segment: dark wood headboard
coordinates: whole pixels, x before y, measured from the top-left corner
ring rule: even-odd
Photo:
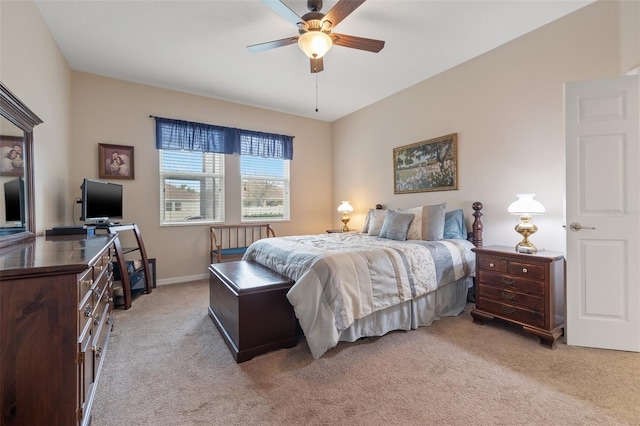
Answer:
[[[483,225],[481,219],[483,215],[481,211],[484,205],[480,202],[475,201],[472,205],[474,212],[472,215],[474,216],[474,221],[472,225],[472,231],[469,236],[472,243],[477,247],[483,247]]]

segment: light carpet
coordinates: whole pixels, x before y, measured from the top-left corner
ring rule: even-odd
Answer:
[[[488,321],[483,325],[473,324],[469,313],[472,304],[458,317],[440,319],[431,326],[407,332],[393,332],[381,337],[362,339],[354,343],[342,342],[317,360],[313,359],[303,337],[295,348],[279,350],[237,365],[207,312],[209,294],[207,281],[162,286],[134,300],[132,309],[115,311],[116,319],[98,386],[92,414],[92,426],[127,425],[464,425],[640,425],[640,354],[569,346],[561,339],[556,350],[548,350],[519,328],[499,321]]]

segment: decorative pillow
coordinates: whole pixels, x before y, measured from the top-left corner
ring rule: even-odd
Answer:
[[[383,209],[381,210],[374,210],[370,213],[369,218],[368,235],[374,236],[378,236],[382,228],[388,210]]]
[[[447,203],[444,203],[436,205],[424,206],[422,214],[422,239],[429,241],[437,241],[443,239],[444,229],[444,225]]]
[[[414,218],[407,232],[407,240],[420,240],[435,241],[443,239],[444,231],[444,225],[447,202],[441,204],[424,206],[403,210],[397,210],[402,213],[414,214]]]
[[[446,239],[467,239],[467,230],[464,218],[464,213],[462,209],[459,209],[451,211],[445,213],[444,233],[443,238]]]
[[[414,219],[414,214],[399,213],[394,211],[389,211],[386,215],[378,238],[384,238],[402,241],[405,241],[408,229],[411,223]]]
[[[423,206],[402,210],[398,208],[397,212],[405,214],[410,214],[414,215],[413,221],[411,223],[407,231],[406,240],[422,240],[422,216]]]

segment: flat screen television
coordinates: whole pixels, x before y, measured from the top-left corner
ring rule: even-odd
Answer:
[[[111,183],[95,180],[85,178],[81,187],[82,191],[82,210],[80,220],[87,222],[91,222],[101,224],[108,224],[114,219],[122,219],[123,215],[123,186],[118,184]]]
[[[6,222],[19,222],[24,225],[25,219],[25,213],[24,209],[25,203],[25,195],[24,180],[20,177],[9,181],[4,184],[5,219]]]

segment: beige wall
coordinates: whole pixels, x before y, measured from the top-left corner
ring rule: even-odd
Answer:
[[[294,159],[291,163],[291,221],[273,224],[277,235],[319,233],[331,226],[331,136],[329,123],[182,93],[76,72],[72,73],[72,107],[73,127],[71,148],[75,162],[69,174],[70,192],[65,199],[69,202],[81,195],[79,188],[83,178],[98,178],[98,143],[103,143],[133,146],[135,157],[135,179],[116,181],[124,185],[124,222],[136,222],[141,229],[148,256],[156,258],[159,280],[166,282],[207,274],[209,238],[207,226],[186,226],[160,227],[159,198],[159,157],[155,145],[155,122],[150,115],[285,134],[294,135]],[[240,223],[240,201],[239,156],[228,156],[226,163],[226,223]],[[73,217],[79,218],[79,205]]]
[[[624,1],[620,2],[620,8],[619,12],[620,22],[620,68],[622,73],[627,73],[633,69],[637,73],[640,66],[640,60],[639,56],[640,46],[640,1],[637,0],[633,1]]]
[[[31,1],[0,1],[0,80],[37,115],[45,122],[34,129],[34,142],[36,226],[40,233],[54,225],[65,223],[70,218],[67,213],[70,202],[67,198],[68,186],[68,172],[71,162],[71,157],[68,148],[70,133],[71,72],[42,19],[40,13]]]
[[[367,209],[378,202],[393,208],[448,202],[451,208],[463,207],[470,214],[473,201],[484,203],[484,244],[515,245],[520,239],[513,229],[516,219],[506,214],[507,206],[516,199],[516,193],[534,192],[547,209],[546,215],[534,218],[540,230],[532,239],[540,248],[564,251],[563,209],[565,161],[563,91],[563,82],[623,75],[622,64],[638,63],[637,37],[634,51],[625,42],[625,60],[621,52],[618,3],[598,2],[441,74],[333,123],[334,205],[343,199],[350,199],[356,211],[352,215],[354,226],[360,226]],[[458,132],[459,190],[453,191],[394,195],[392,148],[436,137]],[[638,21],[634,21],[636,37]],[[630,24],[628,35],[634,32]]]

